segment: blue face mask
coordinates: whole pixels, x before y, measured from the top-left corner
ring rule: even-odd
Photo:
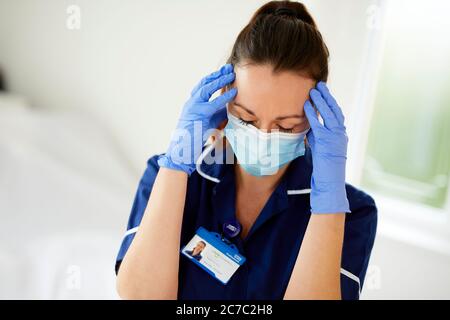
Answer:
[[[245,171],[255,176],[273,175],[284,165],[296,158],[305,154],[305,148],[304,139],[309,129],[299,133],[269,132],[265,132],[249,124],[246,124],[240,119],[228,112],[228,123],[224,129],[225,135],[239,163]]]

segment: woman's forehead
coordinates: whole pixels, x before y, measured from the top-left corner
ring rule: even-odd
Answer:
[[[234,100],[242,105],[255,112],[261,108],[268,109],[275,108],[278,113],[291,113],[303,108],[303,104],[309,97],[309,90],[315,86],[315,81],[311,79],[292,72],[282,72],[275,74],[272,67],[268,65],[247,65],[243,67],[235,66],[234,70],[236,75],[235,81],[231,85],[239,90]]]

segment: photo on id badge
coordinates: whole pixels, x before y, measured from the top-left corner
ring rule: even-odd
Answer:
[[[222,240],[212,233],[209,233],[205,228],[199,228],[199,229],[192,239],[181,249],[182,254],[191,260],[195,264],[223,284],[226,284],[239,267],[245,260],[243,256],[235,252],[225,244],[221,243]]]

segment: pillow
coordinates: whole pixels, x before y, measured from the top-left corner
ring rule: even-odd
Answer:
[[[24,96],[17,94],[9,93],[4,91],[0,91],[0,109],[7,108],[24,108],[29,107],[29,104],[27,100]]]

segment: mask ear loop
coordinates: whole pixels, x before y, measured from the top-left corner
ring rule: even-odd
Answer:
[[[201,165],[205,157],[216,147],[218,143],[222,143],[224,135],[223,130],[220,130],[219,133],[220,137],[219,138],[214,140],[212,143],[208,144],[198,158],[196,162],[196,169],[199,175],[214,182],[218,183],[221,181],[220,180],[205,173],[201,170]]]
[[[308,98],[309,101],[313,107],[316,113],[320,116],[320,112],[319,114],[318,110],[313,101],[311,98]],[[309,148],[310,147],[309,140],[308,142],[307,135],[311,129],[311,124],[310,127],[307,133],[304,138],[305,144],[307,144]],[[321,116],[319,119],[319,123],[321,118]]]

